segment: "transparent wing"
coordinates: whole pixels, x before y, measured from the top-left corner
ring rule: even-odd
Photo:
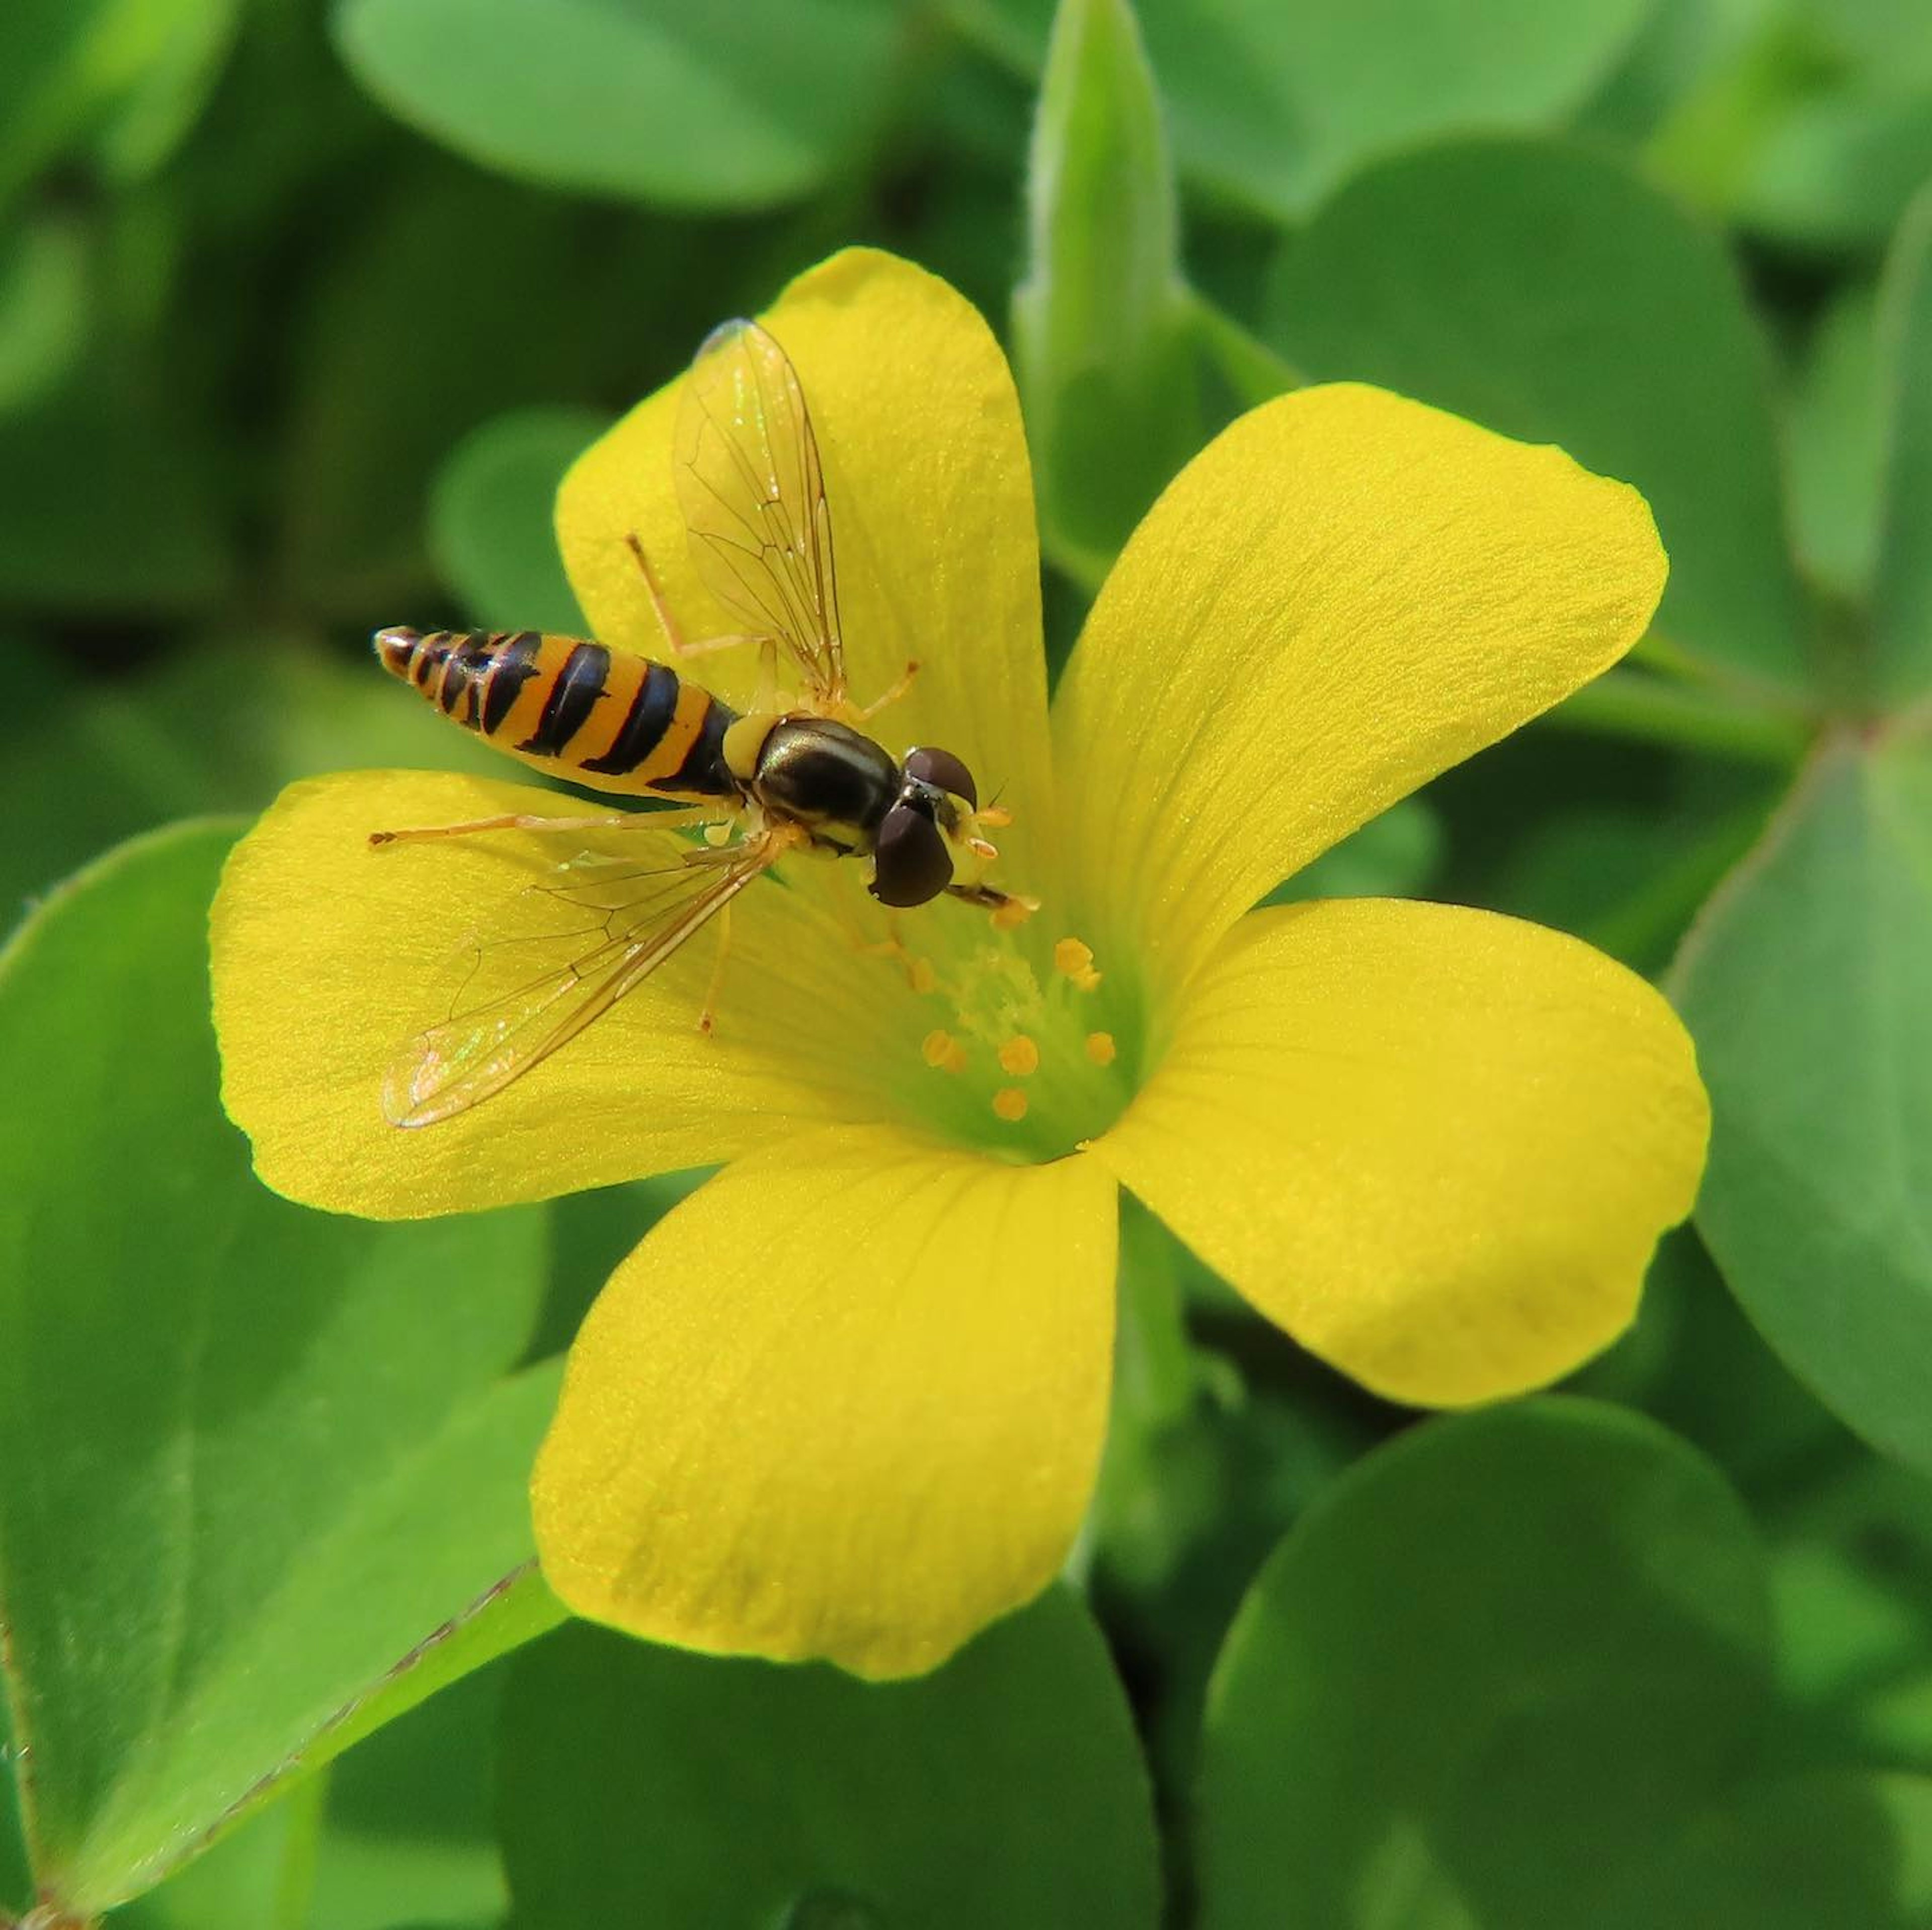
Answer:
[[[574,858],[518,895],[499,925],[473,937],[452,966],[454,984],[447,1020],[410,1039],[393,1061],[384,1084],[384,1112],[392,1124],[410,1128],[433,1124],[494,1095],[581,1032],[670,957],[777,856],[776,844],[757,838],[716,853],[694,848],[692,862],[664,861],[661,853],[642,862],[596,853]]]
[[[758,325],[741,319],[722,324],[698,349],[682,400],[676,442],[676,484],[694,567],[714,596],[757,631],[776,637],[795,660],[811,693],[832,703],[844,700],[845,688],[831,525],[818,449],[801,385],[784,350]]]

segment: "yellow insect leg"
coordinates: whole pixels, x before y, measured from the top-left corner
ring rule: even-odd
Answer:
[[[442,826],[412,827],[370,832],[368,841],[373,848],[396,844],[421,842],[506,830],[532,832],[578,832],[595,829],[651,830],[674,829],[716,819],[719,813],[716,806],[706,805],[664,811],[622,813],[594,817],[550,817],[510,814]]]
[[[626,541],[640,567],[653,610],[671,654],[680,658],[697,657],[754,643],[775,652],[776,640],[760,633],[729,633],[693,640],[685,637],[663,595],[640,541],[634,532],[627,532]]]
[[[848,706],[854,721],[862,724],[904,697],[910,690],[920,667],[916,660],[909,660],[901,677],[875,700],[862,709]]]
[[[729,946],[732,907],[728,901],[717,914],[718,943],[712,970],[697,1023],[700,1032],[707,1035],[712,1032]]]

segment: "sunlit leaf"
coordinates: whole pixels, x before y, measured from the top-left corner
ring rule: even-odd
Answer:
[[[883,111],[902,10],[895,0],[741,0],[732,7],[707,10],[670,0],[340,0],[334,16],[338,46],[362,86],[394,113],[468,157],[534,182],[693,208],[750,207],[794,198],[814,186],[857,145]]]
[[[513,1372],[537,1313],[545,1260],[538,1215],[381,1227],[314,1213],[274,1199],[250,1175],[244,1143],[220,1113],[206,984],[205,911],[232,831],[191,826],[123,847],[47,904],[0,959],[0,1592],[7,1603],[6,1683],[32,1761],[28,1836],[38,1883],[82,1914],[148,1887],[292,1773],[319,1764],[440,1684],[556,1619],[540,1584],[496,1587],[530,1557],[526,1468],[554,1395],[554,1370]]]

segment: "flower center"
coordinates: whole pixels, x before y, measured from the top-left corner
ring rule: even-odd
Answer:
[[[982,928],[974,940],[939,962],[920,956],[909,960],[907,975],[913,993],[928,1007],[932,1023],[919,1041],[920,1110],[964,1143],[1011,1158],[1035,1160],[1060,1157],[1105,1131],[1124,1109],[1132,1089],[1109,1020],[1103,977],[1090,948],[1075,935],[1062,936],[1048,951],[1031,931]]]

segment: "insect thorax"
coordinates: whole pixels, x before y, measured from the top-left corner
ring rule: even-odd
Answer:
[[[772,726],[759,749],[751,788],[756,799],[775,815],[801,824],[814,833],[814,841],[850,851],[869,850],[883,817],[898,793],[899,768],[885,749],[861,733],[834,720],[808,716],[782,718]]]

